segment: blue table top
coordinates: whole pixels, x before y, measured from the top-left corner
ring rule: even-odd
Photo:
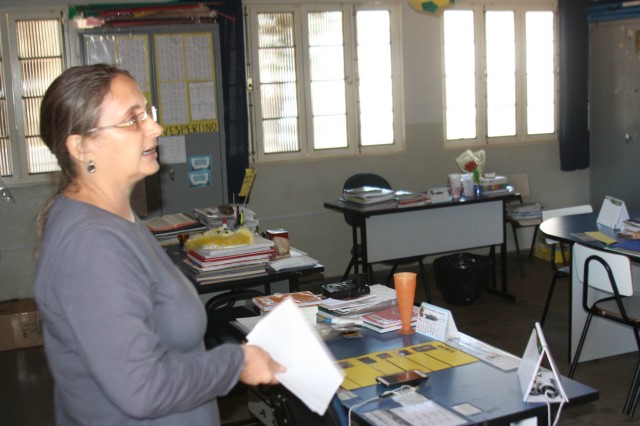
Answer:
[[[520,419],[536,416],[547,417],[547,407],[546,403],[524,403],[516,370],[504,371],[482,361],[429,373],[429,381],[417,390],[427,398],[446,408],[468,403],[479,409],[479,413],[466,417],[453,410],[455,414],[466,419],[470,424],[485,422],[500,424]],[[433,340],[418,333],[406,336],[393,332],[381,334],[371,330],[363,329],[363,338],[348,338],[340,337],[326,342],[329,348],[338,360],[380,351],[390,350]],[[566,377],[562,377],[562,384],[570,400],[569,405],[584,403],[598,399],[599,395],[598,391]],[[388,389],[380,385],[374,385],[352,391],[358,397],[342,401],[345,406],[349,407],[380,394]],[[359,414],[378,408],[392,408],[400,405],[390,398],[386,398],[365,405],[353,411]]]

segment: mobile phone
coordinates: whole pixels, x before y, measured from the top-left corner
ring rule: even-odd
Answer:
[[[403,372],[387,375],[377,377],[376,381],[381,384],[388,387],[392,386],[407,385],[414,385],[422,382],[423,381],[427,380],[429,376],[425,373],[419,370],[410,370]]]

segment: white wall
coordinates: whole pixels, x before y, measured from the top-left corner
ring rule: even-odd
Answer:
[[[457,172],[456,158],[464,149],[447,149],[443,147],[440,42],[440,19],[414,11],[402,0],[403,61],[406,131],[406,152],[392,155],[310,161],[302,163],[256,164],[257,176],[249,207],[258,213],[261,229],[275,227],[287,229],[293,244],[325,264],[327,278],[341,276],[348,262],[351,243],[351,234],[342,216],[323,208],[323,202],[337,199],[346,178],[354,173],[367,171],[383,174],[396,189],[423,190],[431,186],[445,184],[447,173]],[[557,143],[549,142],[522,146],[498,146],[484,147],[487,154],[486,170],[506,174],[524,172],[530,174],[531,198],[541,201],[549,208],[554,208],[589,202],[589,170],[568,173],[560,171]],[[16,205],[0,205],[0,300],[15,297],[26,297],[32,293],[33,268],[29,252],[33,243],[31,235],[35,213],[46,192],[43,187],[15,190]],[[26,4],[49,4],[44,0],[27,0]],[[521,246],[527,245],[527,234],[522,233]],[[510,240],[508,249],[514,249]]]

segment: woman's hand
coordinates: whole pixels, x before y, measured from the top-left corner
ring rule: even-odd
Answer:
[[[254,386],[260,384],[276,384],[279,382],[274,374],[285,372],[286,368],[273,360],[269,354],[261,348],[253,345],[243,344],[242,346],[244,353],[244,367],[240,376],[240,381],[248,385]]]

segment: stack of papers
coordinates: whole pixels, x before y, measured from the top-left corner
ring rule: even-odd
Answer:
[[[252,299],[253,303],[261,310],[267,312],[272,310],[286,299],[289,298],[299,307],[316,306],[321,303],[322,299],[318,296],[309,291],[299,291],[299,292],[280,294],[277,293],[272,295],[259,296]]]
[[[371,186],[363,186],[358,188],[346,189],[343,192],[343,200],[359,204],[373,204],[388,201],[395,200],[395,191],[390,189]]]
[[[384,333],[397,330],[400,330],[402,325],[400,317],[399,309],[396,305],[382,310],[362,315],[361,318],[364,326],[380,333]],[[415,326],[419,313],[419,307],[413,306],[412,326]]]
[[[232,279],[265,273],[270,259],[275,255],[274,242],[255,235],[253,243],[220,248],[202,248],[188,252],[184,261],[187,266],[184,270],[190,278],[198,284],[210,284]]]
[[[265,315],[273,310],[285,300],[291,300],[299,307],[305,318],[308,322],[315,325],[316,321],[316,315],[318,311],[318,306],[323,299],[309,291],[300,291],[292,293],[267,295],[252,298],[252,302],[260,309],[261,315]]]
[[[269,267],[275,271],[279,271],[304,267],[311,267],[319,263],[317,260],[309,256],[305,253],[301,251],[294,248],[290,248],[290,252],[288,256],[283,257],[273,260],[269,263]]]
[[[379,310],[388,307],[397,305],[396,291],[380,284],[370,285],[370,293],[353,299],[333,299],[329,298],[324,300],[319,307],[319,315],[329,317],[333,316],[358,315]]]
[[[487,196],[508,193],[510,190],[507,180],[506,176],[495,176],[491,177],[481,177],[480,182],[482,189],[482,194]]]
[[[640,239],[640,219],[636,218],[631,218],[623,221],[623,226],[618,235],[623,238],[632,240],[636,240]]]
[[[399,206],[407,206],[419,204],[425,204],[430,202],[430,200],[426,193],[406,191],[404,190],[397,190],[395,197]]]
[[[542,216],[542,212],[543,208],[541,204],[537,202],[529,203],[514,205],[510,205],[506,207],[507,212],[507,216],[511,218],[519,221],[526,220],[539,221]]]

